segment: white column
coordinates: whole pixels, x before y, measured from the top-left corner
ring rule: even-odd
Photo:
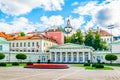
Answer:
[[[57,60],[57,55],[56,57],[57,53],[55,51],[55,63]]]
[[[60,62],[62,62],[62,52],[60,52]]]
[[[52,63],[52,52],[50,52],[50,60]]]
[[[77,53],[77,57],[76,55],[77,59],[77,62],[79,62],[79,52],[75,52]]]
[[[85,60],[85,56],[84,52],[82,52],[83,62],[84,64]]]
[[[91,56],[89,51],[88,54],[88,60],[91,60]]]
[[[71,52],[71,62],[73,62],[73,52]]]
[[[67,51],[65,56],[66,62],[68,61],[68,57],[67,53],[68,55]]]

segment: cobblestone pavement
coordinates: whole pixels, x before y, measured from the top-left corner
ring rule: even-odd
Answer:
[[[8,67],[6,68],[0,68],[0,80],[120,80],[120,68],[116,67],[113,68],[116,70],[85,70],[84,68],[76,67],[72,67],[68,69],[31,69],[20,67]]]

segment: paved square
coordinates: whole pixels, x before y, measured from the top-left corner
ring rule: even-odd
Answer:
[[[116,67],[115,70],[85,70],[84,68],[76,67],[71,67],[68,69],[31,69],[20,67],[9,67],[5,68],[0,68],[0,80],[120,80],[120,68]]]

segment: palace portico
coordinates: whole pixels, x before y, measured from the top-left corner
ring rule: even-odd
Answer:
[[[90,56],[92,56],[93,48],[88,46],[81,45],[69,43],[65,44],[59,45],[51,47],[50,48],[50,60],[51,62],[64,63],[83,63],[89,60],[91,60],[92,57]]]

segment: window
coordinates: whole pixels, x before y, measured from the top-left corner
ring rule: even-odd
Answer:
[[[34,42],[32,42],[32,46],[34,46]]]
[[[100,56],[97,56],[97,60],[100,60]]]
[[[45,44],[44,42],[44,46],[45,48]]]
[[[37,41],[36,43],[37,47],[39,44]]]
[[[34,52],[34,50],[31,51]]]
[[[27,51],[30,52],[30,50]]]
[[[36,52],[39,52],[39,50],[36,50]]]
[[[83,57],[81,55],[80,57],[80,61],[83,61]]]
[[[71,56],[69,54],[68,61],[71,61]]]
[[[26,50],[23,51],[26,52]]]
[[[77,55],[74,56],[74,61],[78,60],[76,59]]]
[[[11,43],[9,45],[11,48]]]
[[[22,47],[22,43],[20,43],[20,47]]]
[[[2,50],[2,45],[0,45],[0,50]]]
[[[12,45],[14,48],[14,43]]]
[[[30,42],[28,42],[28,47],[30,47]]]
[[[16,43],[16,47],[18,47],[18,43]]]
[[[26,43],[24,41],[24,47],[26,47]]]

